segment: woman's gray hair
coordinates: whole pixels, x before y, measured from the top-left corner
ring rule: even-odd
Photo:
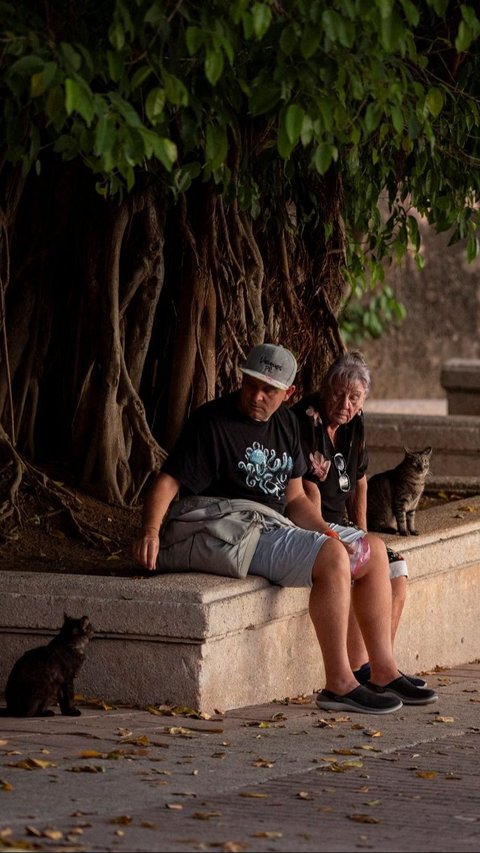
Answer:
[[[346,386],[359,381],[363,386],[367,397],[370,389],[370,373],[363,356],[360,351],[354,350],[339,355],[330,366],[324,377],[322,385],[324,391],[332,388],[332,386],[340,383]]]

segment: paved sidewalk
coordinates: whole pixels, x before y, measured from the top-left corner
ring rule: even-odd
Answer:
[[[478,851],[480,847],[480,778],[478,770],[480,747],[480,666],[478,662],[427,676],[429,684],[437,688],[441,699],[435,705],[404,708],[396,714],[381,716],[321,712],[308,697],[219,713],[207,720],[184,715],[160,716],[144,710],[122,708],[106,710],[83,704],[81,717],[74,718],[0,719],[0,850],[99,851],[358,851]]]

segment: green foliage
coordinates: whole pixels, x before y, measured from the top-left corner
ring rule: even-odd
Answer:
[[[404,306],[396,300],[392,290],[388,285],[380,288],[371,296],[361,299],[352,295],[341,311],[339,318],[339,325],[342,332],[342,337],[347,345],[358,345],[366,339],[375,339],[389,333],[405,319],[406,313]]]
[[[478,221],[480,110],[480,14],[475,4],[448,0],[282,0],[212,0],[208,3],[190,0],[175,4],[166,0],[88,0],[76,5],[59,0],[37,2],[0,2],[3,65],[0,77],[3,145],[7,159],[27,172],[34,167],[39,171],[45,154],[52,151],[65,160],[80,156],[94,174],[99,192],[116,195],[130,190],[142,175],[165,182],[176,196],[197,181],[213,180],[229,200],[236,196],[244,210],[281,216],[283,199],[292,199],[302,211],[302,198],[332,169],[341,177],[344,191],[341,213],[348,241],[347,279],[357,287],[381,278],[381,258],[401,255],[412,245],[421,266],[418,229],[409,209],[413,206],[439,230],[452,230],[453,239],[465,239],[470,260],[479,254]],[[385,214],[378,212],[383,193]]]

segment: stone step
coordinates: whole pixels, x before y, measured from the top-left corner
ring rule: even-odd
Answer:
[[[4,685],[14,660],[28,648],[46,643],[61,626],[64,611],[73,616],[88,615],[96,630],[76,685],[77,692],[110,701],[138,705],[166,703],[182,704],[211,713],[314,692],[324,684],[324,670],[316,638],[308,614],[308,589],[280,589],[257,577],[236,580],[198,573],[129,578],[26,572],[0,572],[3,591],[0,607],[0,684]],[[480,497],[473,497],[417,513],[419,537],[384,537],[386,542],[406,556],[410,570],[409,593],[396,644],[396,657],[401,669],[412,672],[457,664],[480,657],[478,618],[480,607]]]

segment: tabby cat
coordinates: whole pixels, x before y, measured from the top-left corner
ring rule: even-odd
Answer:
[[[87,615],[77,619],[64,615],[64,622],[58,634],[46,645],[27,650],[15,663],[8,678],[5,693],[7,708],[2,710],[2,715],[19,717],[52,716],[55,712],[47,707],[58,702],[62,715],[78,716],[82,713],[74,706],[74,679],[83,664],[86,646],[93,634],[93,629]]]
[[[427,447],[423,450],[413,451],[404,447],[405,454],[404,458],[396,467],[374,475],[368,480],[367,501],[367,525],[369,530],[387,533],[398,533],[402,535],[418,535],[415,525],[415,513],[424,489],[426,479],[428,474],[432,447]]]

